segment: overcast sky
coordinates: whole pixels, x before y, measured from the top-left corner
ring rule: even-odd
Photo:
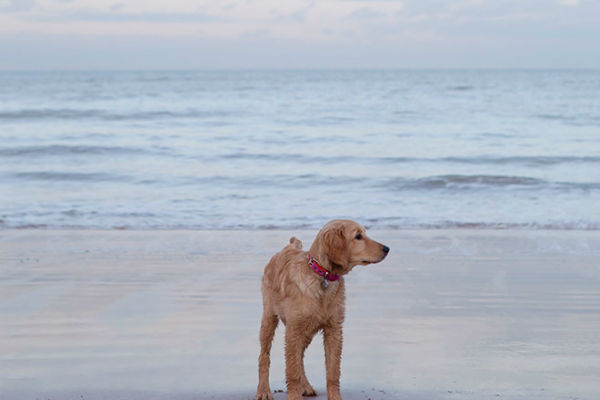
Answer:
[[[252,0],[0,0],[0,69],[123,69],[286,68],[600,68],[600,0]]]

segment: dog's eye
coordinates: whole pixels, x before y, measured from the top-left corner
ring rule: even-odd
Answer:
[[[355,238],[355,239],[360,240],[363,238],[362,233],[361,235],[360,233],[356,235]]]

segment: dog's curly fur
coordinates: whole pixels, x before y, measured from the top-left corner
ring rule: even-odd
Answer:
[[[261,350],[258,363],[259,379],[256,400],[273,400],[269,384],[270,351],[273,338],[279,319],[285,324],[285,347],[287,394],[289,400],[301,399],[303,395],[316,397],[316,392],[305,376],[303,359],[305,350],[317,332],[323,330],[326,366],[327,393],[329,400],[341,399],[339,382],[342,347],[342,326],[345,314],[345,290],[344,277],[354,266],[380,262],[389,253],[389,248],[367,237],[364,228],[356,222],[345,220],[333,220],[326,224],[317,235],[309,251],[310,255],[318,260],[319,264],[331,273],[340,275],[339,280],[330,282],[327,288],[322,286],[323,279],[308,267],[307,252],[303,251],[301,241],[292,236],[289,244],[272,257],[265,269],[262,280],[263,312],[260,333]]]

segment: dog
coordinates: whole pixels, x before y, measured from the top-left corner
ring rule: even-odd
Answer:
[[[318,233],[308,253],[302,250],[302,242],[294,237],[290,238],[289,244],[271,258],[264,270],[262,281],[263,311],[260,332],[260,353],[258,361],[259,380],[257,389],[256,400],[273,400],[269,382],[270,352],[276,327],[281,319],[285,326],[285,348],[287,400],[299,400],[304,396],[316,396],[316,392],[309,382],[305,374],[303,358],[305,350],[317,332],[323,331],[326,367],[326,384],[328,400],[340,400],[340,365],[342,350],[342,327],[345,316],[345,291],[344,276],[356,266],[377,263],[383,260],[389,252],[388,247],[367,237],[364,227],[351,220],[334,220],[327,223]]]

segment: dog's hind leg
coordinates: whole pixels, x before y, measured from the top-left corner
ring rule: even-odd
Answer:
[[[270,310],[264,309],[261,323],[260,336],[260,341],[261,349],[258,362],[258,367],[259,381],[257,389],[256,400],[272,400],[273,398],[269,383],[270,352],[275,331],[279,321],[277,316]]]

